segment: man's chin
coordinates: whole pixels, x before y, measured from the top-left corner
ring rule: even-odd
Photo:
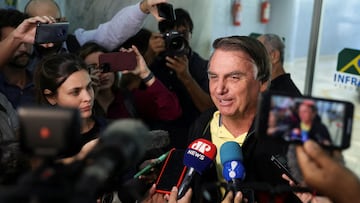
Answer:
[[[61,49],[62,45],[63,44],[56,44],[52,47],[50,47],[46,48],[40,45],[36,45],[34,46],[37,52],[44,56],[56,53]]]
[[[9,63],[10,66],[18,69],[23,69],[27,67],[29,65],[30,61],[31,60],[16,60],[18,61],[13,61]]]

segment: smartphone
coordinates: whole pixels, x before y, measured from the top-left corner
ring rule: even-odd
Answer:
[[[35,44],[54,43],[62,42],[66,40],[67,38],[68,32],[69,22],[60,22],[56,23],[52,23],[48,24],[44,23],[38,23],[36,28],[35,39]]]
[[[102,68],[108,67],[109,71],[114,72],[125,70],[133,70],[136,68],[137,64],[136,56],[135,52],[126,52],[121,51],[117,52],[113,52],[101,54],[99,57],[99,61],[100,67],[104,67]]]
[[[276,156],[272,155],[271,158],[271,162],[279,169],[281,173],[286,174],[297,186],[300,182],[292,175],[287,166],[287,161],[285,157]]]
[[[354,106],[351,102],[340,100],[306,96],[302,96],[296,97],[281,93],[267,92],[262,95],[258,107],[258,116],[255,125],[256,135],[260,137],[265,136],[276,138],[281,138],[287,142],[300,143],[300,144],[309,139],[314,140],[325,148],[332,149],[338,149],[342,150],[350,147],[352,128],[353,122]]]
[[[177,149],[173,148],[169,153],[169,154],[166,159],[159,175],[156,181],[156,192],[166,194],[170,194],[172,187],[175,186],[179,187],[183,179],[186,172],[187,167],[183,164],[183,159],[185,151],[186,150]]]
[[[173,9],[173,8],[172,4],[166,3],[159,3],[161,4],[157,4],[157,8],[158,10],[159,16],[164,18],[169,21],[172,22],[176,20],[175,13]]]

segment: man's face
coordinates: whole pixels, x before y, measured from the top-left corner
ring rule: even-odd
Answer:
[[[175,30],[180,33],[184,35],[183,36],[189,43],[191,38],[191,33],[190,29],[186,26],[178,26],[180,27],[175,27]]]
[[[262,91],[266,91],[266,83],[262,83],[255,79],[257,74],[257,68],[253,61],[245,52],[237,51],[225,51],[217,48],[209,62],[209,87],[212,100],[220,112],[224,117],[239,118],[250,115],[254,115],[256,112],[258,95]]]
[[[12,57],[9,62],[13,67],[20,68],[24,68],[29,64],[32,48],[31,44],[28,44],[22,43],[17,49],[14,53]],[[6,27],[1,29],[1,41],[11,34],[10,33],[16,28],[10,27]]]
[[[301,121],[307,124],[311,124],[315,116],[315,114],[310,106],[305,104],[301,104],[299,107],[299,109],[298,113]]]

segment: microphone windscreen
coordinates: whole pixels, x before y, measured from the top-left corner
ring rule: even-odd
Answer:
[[[144,146],[151,139],[148,128],[144,125],[141,121],[133,119],[121,119],[113,122],[105,129],[103,133],[100,137],[99,142],[97,146],[94,151],[95,155],[103,156],[103,153],[107,153],[110,156],[115,156],[114,159],[119,159],[124,167],[128,166],[128,164],[133,163],[141,159],[144,154],[146,150]]]
[[[148,150],[161,148],[168,147],[170,143],[170,139],[168,131],[162,130],[153,130],[149,131],[149,132],[151,140],[149,142],[145,143],[145,144],[144,148]]]
[[[222,145],[220,148],[220,156],[221,164],[224,165],[224,163],[231,161],[238,161],[242,162],[243,161],[243,157],[242,152],[240,145],[236,142],[232,141],[228,141],[223,144]]]
[[[184,156],[184,161],[183,161],[185,166],[194,168],[198,173],[202,174],[202,173],[205,169],[209,167],[215,158],[217,151],[216,146],[208,140],[200,138],[192,142],[186,150]]]

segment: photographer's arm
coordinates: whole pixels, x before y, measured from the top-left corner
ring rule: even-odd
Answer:
[[[126,7],[122,9],[109,21],[103,24],[100,24],[97,29],[91,30],[85,30],[81,28],[75,30],[75,35],[80,45],[82,45],[89,41],[94,41],[100,44],[106,48],[110,51],[114,49],[124,42],[129,38],[137,33],[141,28],[148,13],[150,13],[154,15],[156,19],[159,19],[156,7],[155,5],[161,3],[168,1],[166,0],[144,0],[139,3]]]
[[[177,77],[181,80],[188,92],[192,99],[192,100],[199,111],[202,112],[214,106],[214,105],[210,97],[210,95],[205,92],[194,79],[189,72],[188,63],[188,58],[185,56],[175,56],[174,58],[170,57],[166,57],[167,63],[166,61],[166,65],[172,69],[177,73]]]

